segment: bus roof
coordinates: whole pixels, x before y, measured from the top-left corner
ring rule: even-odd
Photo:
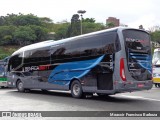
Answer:
[[[113,31],[118,30],[130,29],[134,29],[135,28],[121,27],[114,27],[116,28],[107,29],[103,30],[90,33],[77,36],[64,39],[56,41],[52,40],[49,40],[33,44],[25,46],[14,52],[12,55],[13,55],[29,50],[33,50],[38,48],[42,48],[52,46],[59,44],[62,44],[66,42],[80,38],[86,37],[88,36],[95,35],[101,33]],[[144,31],[145,30],[135,29],[136,30]]]

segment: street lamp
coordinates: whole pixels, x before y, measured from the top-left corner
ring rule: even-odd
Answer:
[[[78,10],[77,13],[80,14],[81,18],[81,35],[82,33],[82,22],[83,14],[87,12],[84,10]]]

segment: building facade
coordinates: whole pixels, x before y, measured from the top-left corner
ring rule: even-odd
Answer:
[[[108,19],[106,19],[106,24],[113,23],[115,25],[112,27],[116,27],[120,26],[120,20],[114,17],[108,17]]]

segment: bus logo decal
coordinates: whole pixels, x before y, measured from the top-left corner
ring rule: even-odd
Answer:
[[[37,66],[32,66],[30,67],[25,67],[25,71],[28,72],[28,71],[32,71],[35,70],[33,71],[39,70],[39,67]]]

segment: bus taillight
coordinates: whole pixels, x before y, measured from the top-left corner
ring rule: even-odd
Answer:
[[[123,81],[126,81],[125,71],[124,64],[124,58],[121,58],[120,61],[120,76]]]

